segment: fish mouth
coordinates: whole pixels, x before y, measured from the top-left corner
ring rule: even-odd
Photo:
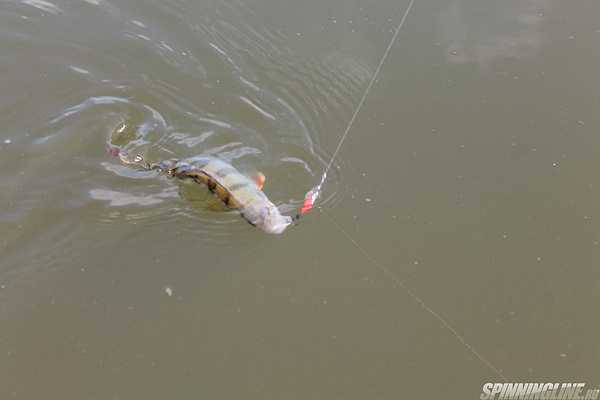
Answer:
[[[274,234],[279,234],[283,233],[286,229],[292,222],[292,218],[288,216],[282,216],[277,222],[271,223],[266,223],[261,226],[262,230],[267,233]]]

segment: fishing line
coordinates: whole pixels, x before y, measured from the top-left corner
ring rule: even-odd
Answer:
[[[327,175],[335,160],[355,121],[379,75],[384,64],[414,4],[415,0],[411,0],[406,9],[399,23],[395,29],[394,33],[376,68],[374,73],[365,90],[357,106],[344,131],[331,157],[329,162],[325,168],[319,183],[308,192],[306,194],[302,205],[294,219],[297,220],[303,215],[309,212],[314,206],[320,195],[322,187],[327,179]]]
[[[372,77],[363,94],[336,147],[323,173],[319,184],[308,193],[312,195],[312,202],[311,207],[315,203],[320,193],[322,187],[327,177],[328,172],[332,166],[354,123],[380,73],[381,70],[407,18],[414,4],[415,0],[411,0],[394,32],[394,33]]]
[[[379,268],[381,272],[394,282],[398,286],[402,288],[417,304],[441,323],[463,346],[492,371],[505,381],[507,381],[507,379],[500,370],[496,367],[486,358],[471,345],[466,340],[446,319],[427,305],[421,297],[420,297],[406,285],[404,281],[399,278],[388,268],[384,265],[380,263],[372,256],[344,229],[330,216],[322,210],[324,215],[326,215],[337,229],[361,252],[366,259]]]
[[[506,381],[507,379],[502,372],[472,346],[466,340],[447,320],[429,306],[399,278],[388,268],[384,265],[380,263],[368,252],[344,229],[330,216],[327,213],[323,212],[330,220],[333,224],[363,255],[367,259],[398,286],[402,288],[418,305],[431,315],[454,336],[457,341],[462,344],[465,348],[499,377]],[[414,4],[415,0],[411,0],[394,32],[392,37],[371,79],[364,92],[335,149],[328,164],[324,170],[319,184],[307,193],[304,204],[298,215],[308,212],[314,205],[319,195],[328,173],[334,162],[370,92],[375,83],[386,60]]]

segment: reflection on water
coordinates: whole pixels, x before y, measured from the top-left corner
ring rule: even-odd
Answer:
[[[443,44],[447,49],[449,62],[463,63],[468,62],[473,62],[486,65],[498,58],[515,57],[530,55],[539,49],[542,39],[541,24],[544,14],[551,4],[549,0],[538,0],[510,1],[511,5],[491,3],[490,4],[467,0],[448,1],[440,13],[440,24]]]
[[[62,13],[62,10],[54,4],[50,2],[42,0],[23,0],[22,3],[34,7],[38,8],[40,10],[54,14],[58,14]]]
[[[135,205],[146,206],[158,204],[163,202],[165,198],[174,197],[171,193],[167,192],[155,195],[154,194],[148,195],[138,196],[127,193],[115,191],[99,189],[90,189],[90,195],[93,199],[109,201],[110,206],[114,207],[135,204]]]

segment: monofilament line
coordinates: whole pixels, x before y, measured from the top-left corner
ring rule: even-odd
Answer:
[[[318,186],[320,188],[325,180],[329,170],[333,164],[357,117],[365,102],[368,95],[377,79],[384,64],[412,8],[415,0],[411,0],[394,32],[394,33],[372,77],[361,98],[339,141],[337,146],[332,155],[330,160],[323,173],[321,181]]]
[[[507,382],[507,379],[500,370],[471,345],[466,340],[447,320],[429,306],[399,278],[388,268],[384,265],[380,263],[372,256],[344,229],[330,216],[327,213],[323,212],[343,235],[362,253],[364,257],[377,267],[390,279],[399,287],[403,289],[417,304],[436,319],[443,326],[471,353],[499,377]]]

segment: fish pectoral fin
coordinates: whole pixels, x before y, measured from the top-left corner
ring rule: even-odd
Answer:
[[[253,172],[249,177],[256,185],[259,190],[262,190],[264,186],[266,179],[265,175],[261,172]]]
[[[207,199],[203,207],[207,210],[215,212],[224,212],[229,210],[229,208],[220,200],[215,197],[212,196],[208,199]]]
[[[183,182],[179,187],[179,193],[182,198],[192,203],[194,208],[216,212],[228,211],[228,207],[225,206],[222,201],[209,192],[206,188],[191,182]]]

